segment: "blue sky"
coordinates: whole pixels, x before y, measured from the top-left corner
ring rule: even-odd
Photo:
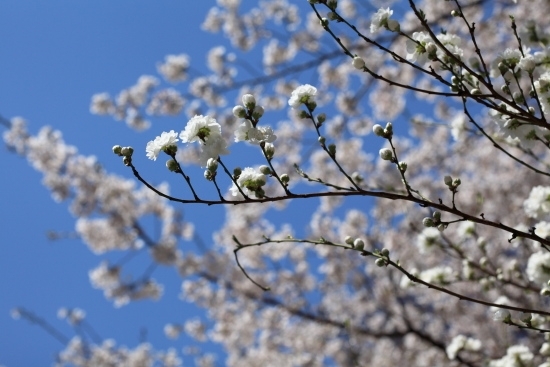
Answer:
[[[125,175],[129,174],[109,151],[114,144],[135,144],[138,148],[168,126],[177,130],[182,129],[185,123],[175,119],[165,119],[147,132],[137,135],[111,118],[94,116],[89,113],[90,97],[95,93],[107,91],[114,95],[122,89],[132,85],[141,74],[156,75],[156,65],[168,54],[188,53],[196,64],[204,64],[205,51],[225,41],[221,37],[199,31],[200,24],[214,1],[183,1],[167,0],[147,1],[1,0],[0,5],[0,115],[9,118],[22,115],[29,123],[29,130],[35,134],[44,124],[63,131],[65,142],[77,146],[81,154],[96,155],[107,169]],[[50,365],[62,345],[39,328],[23,320],[15,321],[10,317],[10,308],[21,306],[50,321],[67,335],[71,335],[70,327],[56,317],[58,307],[80,307],[87,311],[88,319],[102,338],[111,338],[130,347],[137,345],[142,328],[147,330],[147,339],[158,349],[174,346],[179,348],[187,342],[181,339],[175,343],[164,338],[162,328],[165,323],[185,320],[197,312],[196,308],[178,300],[180,281],[172,270],[160,271],[157,277],[165,284],[165,297],[159,302],[140,302],[118,309],[105,299],[101,291],[92,289],[88,279],[88,270],[98,265],[101,259],[94,255],[79,240],[47,241],[46,234],[50,229],[68,233],[74,229],[74,219],[64,204],[56,204],[40,182],[41,176],[30,167],[24,159],[9,152],[3,146],[0,161],[2,176],[0,183],[0,220],[2,231],[0,266],[0,365],[12,367]],[[200,217],[203,209],[193,208],[195,215]],[[170,126],[166,121],[179,122],[181,126]]]

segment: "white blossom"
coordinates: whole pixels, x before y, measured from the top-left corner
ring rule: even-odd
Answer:
[[[293,91],[289,100],[288,103],[292,108],[298,108],[302,104],[310,103],[315,102],[315,98],[317,93],[317,89],[309,84],[305,84],[300,86]]]
[[[173,130],[169,132],[162,132],[160,136],[157,136],[154,140],[147,143],[146,149],[147,157],[152,160],[156,160],[160,152],[164,150],[169,147],[176,146],[178,134]]]

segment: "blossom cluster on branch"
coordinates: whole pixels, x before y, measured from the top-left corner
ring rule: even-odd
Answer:
[[[144,116],[186,113],[187,123],[152,137],[146,147],[116,146],[112,149],[136,179],[124,178],[105,172],[94,158],[79,155],[76,148],[65,144],[60,133],[44,127],[36,136],[29,134],[22,119],[12,119],[4,142],[44,174],[44,182],[56,200],[70,200],[78,235],[97,254],[118,249],[131,253],[149,251],[153,267],[134,279],[120,276],[124,265],[103,262],[89,273],[92,285],[118,306],[140,299],[161,297],[163,287],[151,278],[156,264],[175,268],[182,279],[181,298],[208,310],[206,317],[178,320],[162,327],[170,339],[185,333],[200,342],[213,341],[225,347],[227,365],[250,366],[393,365],[522,366],[550,367],[550,116],[550,4],[546,1],[425,0],[393,2],[392,8],[363,8],[364,2],[348,0],[310,0],[299,6],[285,0],[263,2],[245,12],[239,0],[223,0],[207,14],[203,29],[228,36],[233,51],[217,46],[208,55],[209,75],[193,76],[191,59],[186,55],[169,55],[157,70],[169,83],[187,83],[187,92],[178,92],[172,87],[155,91],[160,80],[147,75],[113,99],[105,92],[92,96],[91,112],[125,120],[132,129],[144,130],[152,123]],[[226,221],[210,238],[194,232],[193,220],[183,221],[178,209],[190,204],[225,205]],[[164,156],[168,180],[185,188],[187,195],[171,196],[168,184],[156,185],[139,168]],[[243,54],[261,48],[263,74],[246,76],[247,68],[237,62]],[[142,224],[142,217],[152,214],[162,225],[162,233],[155,238]],[[272,212],[295,210],[297,204],[302,220],[296,223]],[[209,243],[202,252],[182,251],[182,242]],[[74,338],[64,355],[83,357]],[[80,313],[65,311],[65,318],[78,321]],[[307,201],[317,204],[312,210],[299,207]],[[196,166],[205,172],[194,176]]]

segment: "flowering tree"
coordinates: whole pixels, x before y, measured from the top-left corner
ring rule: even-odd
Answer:
[[[157,69],[166,82],[179,86],[163,86],[156,77],[144,76],[114,99],[105,92],[92,97],[91,112],[125,120],[130,128],[142,131],[150,126],[149,116],[187,114],[186,126],[173,126],[143,147],[131,147],[131,140],[113,148],[128,170],[125,178],[98,169],[97,162],[64,143],[59,132],[46,128],[31,136],[22,119],[11,119],[4,142],[45,174],[44,182],[57,200],[70,199],[78,234],[94,253],[149,251],[153,263],[176,268],[182,279],[182,297],[208,310],[203,319],[165,325],[166,336],[176,339],[183,331],[200,341],[209,340],[224,345],[227,365],[351,365],[428,365],[550,366],[549,318],[550,272],[550,188],[549,181],[550,31],[548,1],[402,1],[377,11],[373,4],[354,0],[266,1],[246,10],[237,0],[220,0],[204,20],[203,29],[228,36],[235,50],[216,47],[208,55],[209,75],[194,75],[189,55],[169,55]],[[90,346],[75,337],[60,355],[60,365],[91,365],[103,363],[154,363],[170,366],[180,363],[174,351],[157,354],[144,345],[130,351],[100,340]],[[149,270],[129,283],[123,265],[103,262],[90,271],[90,282],[118,306],[140,299],[161,297],[162,289]],[[183,220],[178,210],[186,204],[224,205],[226,221],[211,239],[194,232],[192,222]],[[153,163],[146,160],[166,160],[166,179],[187,190],[171,195],[168,186],[140,173],[140,167]],[[262,54],[263,75],[254,74],[245,61],[254,49]],[[145,216],[154,216],[162,225],[161,235],[153,236],[142,223]],[[81,310],[63,310],[62,315],[74,324],[84,322]],[[186,242],[207,243],[203,252],[181,250]],[[289,223],[279,212],[293,214],[300,210],[302,221]],[[214,364],[212,358],[202,358],[201,365]],[[16,314],[33,319],[25,309]]]

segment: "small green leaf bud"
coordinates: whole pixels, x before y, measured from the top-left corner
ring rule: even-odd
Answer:
[[[327,18],[332,21],[337,20],[339,19],[338,15],[334,12],[333,13],[332,11],[327,13]]]
[[[328,147],[328,151],[331,156],[334,157],[335,157],[336,153],[336,145],[334,144],[330,144]]]
[[[451,184],[455,187],[456,187],[460,186],[461,182],[462,181],[458,178],[454,180],[453,179],[453,184]]]
[[[398,164],[399,170],[403,173],[405,173],[408,167],[407,163],[405,162],[401,162]]]
[[[172,159],[171,159],[166,162],[166,167],[167,167],[169,171],[174,172],[178,170],[178,165],[176,161]]]
[[[113,153],[119,156],[122,156],[121,149],[123,148],[119,145],[114,145],[112,149]]]
[[[310,111],[314,111],[316,109],[317,105],[318,104],[314,101],[308,101],[307,103],[306,101],[306,106]]]
[[[214,177],[214,173],[213,172],[209,170],[205,170],[204,172],[204,176],[208,181],[212,181]]]
[[[384,129],[381,125],[377,124],[373,126],[373,133],[378,136],[381,137],[385,137],[385,133]]]
[[[434,227],[435,225],[435,223],[433,219],[429,217],[424,217],[422,221],[424,227]]]
[[[351,176],[354,182],[359,183],[363,181],[364,179],[360,173],[358,172],[353,172]]]
[[[364,241],[362,239],[358,238],[354,240],[353,244],[354,248],[360,251],[362,251],[364,249],[365,245]]]
[[[218,167],[218,163],[216,159],[212,158],[209,158],[206,165],[207,169],[211,172],[216,172]]]
[[[319,124],[321,124],[325,122],[326,120],[326,114],[324,113],[322,113],[317,116],[318,125]]]
[[[304,119],[304,118],[308,118],[309,117],[309,113],[303,110],[302,110],[298,113],[298,117]]]
[[[266,175],[270,175],[272,172],[270,168],[266,165],[263,165],[259,167],[259,171],[263,174]]]
[[[256,103],[255,97],[251,94],[244,94],[242,97],[242,101],[245,107],[250,110],[254,110]]]
[[[288,174],[282,174],[280,177],[281,181],[285,184],[287,184],[288,183],[290,179]]]
[[[131,147],[125,147],[121,148],[121,154],[126,157],[131,157],[133,155],[134,149]]]
[[[258,119],[262,117],[264,113],[264,108],[261,106],[256,106],[253,111],[252,116],[256,119]]]
[[[243,106],[239,105],[238,105],[234,107],[232,111],[234,116],[238,118],[242,118],[246,117],[246,110]]]
[[[381,159],[391,161],[393,158],[393,154],[391,150],[387,148],[384,148],[379,151],[379,155]]]
[[[452,185],[452,177],[447,175],[447,176],[444,177],[444,181],[445,185],[450,186]]]

